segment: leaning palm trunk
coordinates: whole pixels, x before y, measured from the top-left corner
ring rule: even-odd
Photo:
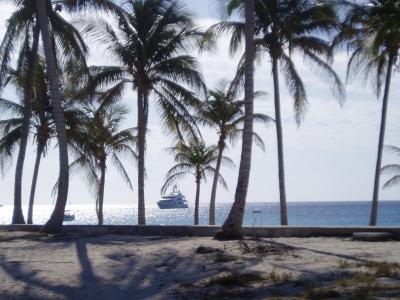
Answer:
[[[391,80],[392,72],[394,61],[394,57],[391,55],[389,55],[384,94],[383,98],[382,111],[380,130],[378,148],[378,152],[376,164],[374,185],[372,205],[371,211],[370,222],[370,226],[377,226],[378,203],[380,183],[380,173],[382,160],[382,156],[384,144],[385,130],[386,126],[387,110]]]
[[[106,171],[105,162],[102,162],[101,167],[101,174],[99,190],[98,201],[97,216],[98,214],[98,225],[103,225],[103,215],[104,217],[103,210],[104,199],[105,181],[105,173]]]
[[[254,45],[254,12],[255,0],[247,0],[245,3],[245,16],[246,20],[245,29],[246,48],[245,57],[245,114],[243,132],[241,159],[240,163],[238,181],[236,189],[234,202],[229,214],[220,231],[217,232],[216,239],[236,239],[242,236],[241,231],[249,181],[251,165],[253,131],[254,97]]]
[[[46,0],[36,0],[36,5],[44,49],[47,69],[47,74],[52,102],[52,107],[58,142],[59,148],[59,161],[60,165],[57,198],[54,210],[50,218],[44,226],[43,231],[50,233],[56,233],[61,230],[63,221],[68,194],[69,175],[68,166],[67,137],[66,136],[65,120],[61,102],[60,82],[59,82],[56,64],[56,59],[49,32],[47,10],[48,9]]]
[[[194,221],[194,225],[199,225],[199,205],[200,195],[201,179],[201,175],[197,174],[196,177],[196,193],[195,204]]]
[[[214,175],[212,189],[210,202],[209,215],[209,225],[215,225],[215,209],[216,195],[218,183],[218,179],[220,171],[223,153],[225,145],[225,142],[223,137],[221,136],[218,143],[218,154],[215,172]]]
[[[22,182],[23,170],[27,145],[29,134],[30,121],[32,110],[32,105],[33,91],[35,72],[40,31],[38,26],[36,25],[34,30],[34,34],[32,48],[29,55],[28,70],[28,75],[26,79],[24,91],[24,101],[23,120],[21,138],[15,173],[14,207],[13,211],[12,224],[24,224],[25,222],[22,211]]]
[[[145,97],[142,91],[138,88],[138,151],[138,225],[146,225],[145,214],[145,198],[144,191],[145,169],[145,155],[146,133],[146,128],[147,126],[145,104]]]
[[[274,98],[276,126],[277,141],[278,153],[278,169],[279,181],[280,203],[280,209],[281,225],[288,225],[287,208],[286,200],[285,179],[283,141],[282,125],[280,105],[280,94],[279,83],[278,64],[278,60],[275,56],[272,59],[272,68],[274,88]]]
[[[38,145],[35,162],[33,175],[32,180],[30,195],[29,201],[28,214],[27,223],[29,224],[33,224],[33,210],[35,194],[37,182],[38,175],[41,159],[44,149],[45,145],[41,142],[39,142]]]

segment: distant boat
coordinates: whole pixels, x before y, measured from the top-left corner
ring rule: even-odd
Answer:
[[[63,220],[66,222],[73,221],[75,219],[75,215],[70,211],[69,210],[65,211]]]
[[[188,208],[188,204],[186,199],[184,195],[179,191],[176,185],[175,185],[172,192],[168,195],[167,196],[163,196],[157,203],[160,209],[179,209]]]
[[[253,210],[254,215],[255,214],[262,213],[262,211],[260,210]]]

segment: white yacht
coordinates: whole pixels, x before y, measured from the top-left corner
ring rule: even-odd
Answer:
[[[175,185],[172,192],[168,195],[162,197],[157,203],[160,209],[175,209],[188,208],[188,204],[186,199],[184,195],[179,191],[177,186]]]

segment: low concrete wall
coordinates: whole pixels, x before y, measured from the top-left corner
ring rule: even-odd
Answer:
[[[174,226],[170,225],[148,225],[144,226],[134,225],[109,225],[105,226],[85,225],[65,225],[62,231],[66,233],[97,234],[123,234],[153,236],[201,236],[205,237],[212,236],[217,232],[220,226],[200,226],[178,225]],[[324,236],[341,237],[350,236],[355,232],[391,232],[396,238],[400,238],[400,227],[323,227],[277,226],[275,227],[243,227],[243,235],[247,236],[270,237],[301,237]],[[43,226],[39,225],[0,225],[0,232],[11,231],[39,232]]]

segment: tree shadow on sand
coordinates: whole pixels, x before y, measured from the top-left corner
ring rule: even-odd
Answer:
[[[369,261],[356,255],[348,255],[305,247],[299,247],[280,242],[262,239],[258,240],[250,239],[229,244],[226,249],[224,243],[219,244],[226,256],[219,257],[220,261],[216,261],[217,253],[195,255],[195,245],[192,252],[188,251],[183,253],[165,246],[165,242],[173,243],[185,241],[190,242],[191,238],[156,238],[113,235],[100,237],[92,236],[67,235],[39,240],[55,249],[74,246],[75,252],[71,253],[71,262],[60,259],[60,261],[51,261],[39,257],[34,261],[12,260],[12,256],[0,255],[0,266],[1,270],[23,289],[0,291],[0,299],[45,299],[189,299],[265,299],[270,296],[289,297],[300,294],[309,288],[330,286],[339,279],[344,280],[351,279],[354,273],[337,267],[334,271],[328,268],[324,270],[315,270],[312,265],[296,264],[296,252],[305,251],[336,260],[346,260],[356,264],[365,264]],[[248,286],[247,281],[241,286],[241,278],[226,278],[212,282],[215,278],[232,274],[236,276],[260,264],[269,256],[269,266],[280,271],[274,275],[269,271],[262,274],[262,280]],[[46,270],[46,264],[59,264],[59,273],[63,273],[64,263],[70,263],[78,268],[74,275],[74,282],[69,283],[67,277],[60,282],[47,282],[41,276]],[[113,246],[113,252],[102,252],[101,260],[94,256],[99,254],[92,248]],[[146,254],[146,260],[143,259],[140,246],[147,246],[155,251]],[[228,255],[234,247],[241,250],[240,259]],[[37,269],[31,268],[30,263],[40,263],[41,258],[44,264]],[[285,272],[301,274],[295,278],[286,277]]]
[[[174,250],[161,248],[162,254],[154,253],[151,258],[151,262],[140,261],[140,256],[133,251],[129,251],[122,249],[106,256],[105,258],[114,262],[102,269],[102,275],[96,274],[96,268],[93,264],[94,260],[90,256],[88,252],[88,245],[106,247],[110,245],[119,245],[133,240],[137,245],[150,244],[162,244],[165,239],[161,239],[133,237],[110,236],[100,241],[94,237],[73,238],[69,237],[53,239],[49,238],[46,243],[62,243],[66,247],[74,243],[80,268],[79,279],[79,285],[75,287],[71,284],[46,282],[40,277],[40,273],[46,271],[40,266],[40,271],[28,269],[27,264],[34,262],[41,263],[40,257],[37,261],[25,261],[11,260],[0,254],[0,268],[16,282],[23,283],[23,292],[0,290],[0,299],[103,299],[176,299],[176,289],[189,278],[194,278],[198,279],[210,276],[210,272],[205,271],[203,265],[185,257],[180,257]],[[62,261],[58,272],[63,272]],[[42,263],[57,263],[43,260]],[[182,241],[182,237],[175,240]]]

